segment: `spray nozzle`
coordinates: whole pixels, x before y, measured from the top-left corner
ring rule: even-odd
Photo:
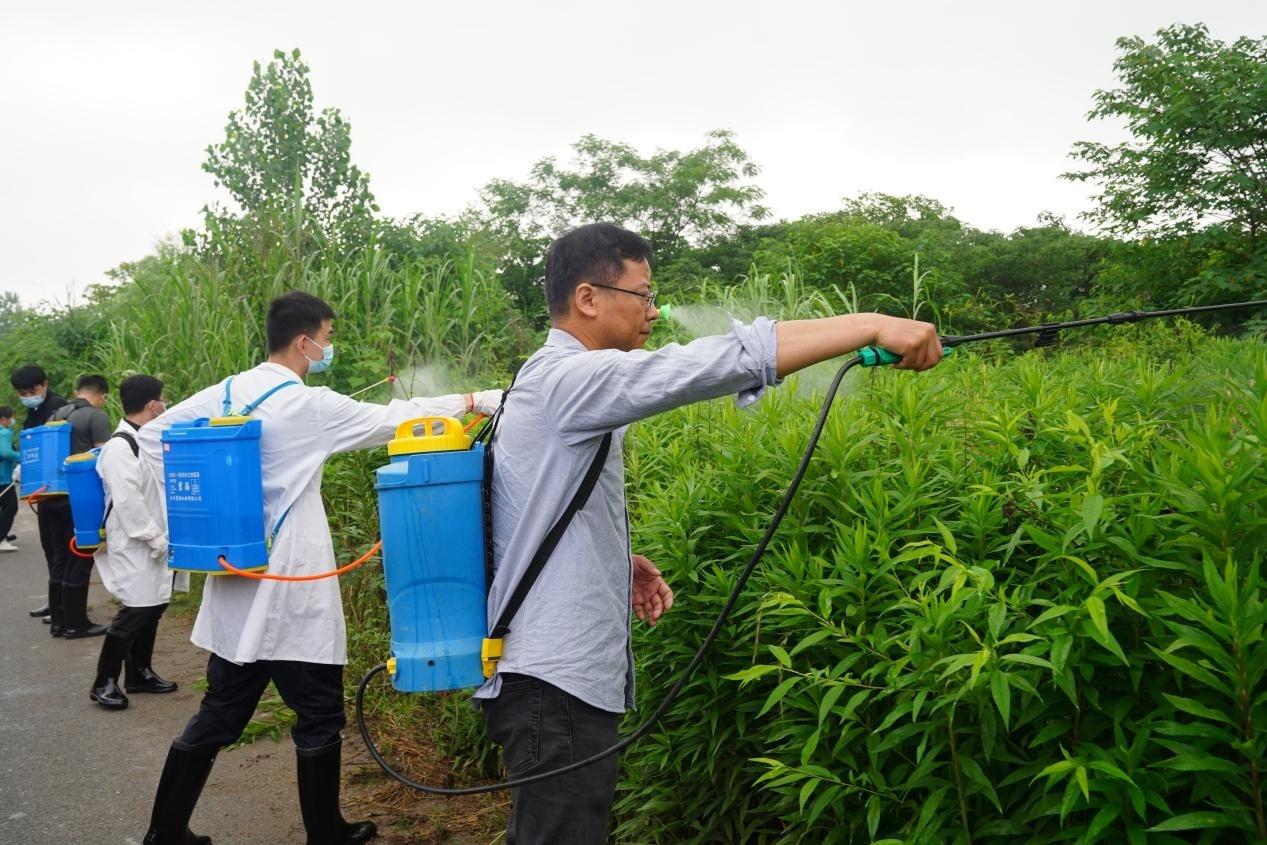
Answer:
[[[672,320],[673,305],[670,303],[665,302],[656,307],[660,317],[661,318],[667,320]]]
[[[901,356],[877,346],[868,346],[858,350],[858,354],[861,359],[861,366],[870,367],[895,364],[901,361]],[[950,356],[954,351],[954,347],[943,346],[943,356]]]

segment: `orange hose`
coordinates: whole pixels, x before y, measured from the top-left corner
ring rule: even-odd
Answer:
[[[26,497],[25,496],[28,506],[32,512],[38,515],[38,511],[35,506],[39,499],[40,493],[47,489],[49,485],[45,484],[34,491]]]
[[[84,553],[79,550],[76,538],[72,536],[68,544],[70,552],[78,557],[85,558],[94,558],[94,553]]]
[[[486,418],[485,414],[480,413],[469,423],[464,427],[464,432],[469,432],[473,427]]]
[[[381,549],[382,545],[381,539],[373,545],[362,557],[340,568],[327,572],[309,575],[275,575],[267,573],[258,573],[241,570],[235,567],[223,556],[219,556],[218,561],[223,568],[234,575],[257,580],[269,580],[287,582],[299,582],[314,581],[337,576],[353,570],[364,564]]]

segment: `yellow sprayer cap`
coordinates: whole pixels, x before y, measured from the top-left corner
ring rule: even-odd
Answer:
[[[82,462],[96,459],[97,455],[91,451],[81,453],[77,453],[69,456],[65,459],[65,463],[71,463]]]
[[[388,443],[388,455],[393,456],[428,452],[469,450],[473,439],[465,433],[461,424],[457,419],[450,417],[423,417],[407,421],[398,426],[395,438]],[[420,427],[423,432],[420,436],[417,432]]]
[[[213,427],[242,425],[253,419],[249,416],[243,415],[229,415],[227,416],[214,417],[209,420],[209,425]]]

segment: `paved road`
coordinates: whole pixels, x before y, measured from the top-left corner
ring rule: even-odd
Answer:
[[[170,741],[194,712],[199,695],[191,686],[202,677],[206,656],[187,642],[188,622],[164,620],[153,665],[160,674],[181,684],[179,692],[162,696],[132,696],[132,706],[121,712],[108,712],[88,700],[101,638],[70,641],[50,638],[47,627],[26,613],[43,603],[46,592],[46,568],[39,547],[34,517],[24,506],[16,524],[20,552],[0,554],[0,843],[30,845],[139,845],[145,831],[154,791]],[[266,741],[220,755],[191,825],[196,832],[213,836],[217,844],[304,842],[295,791],[293,748],[288,740],[278,743]],[[107,623],[115,608],[94,576],[89,613],[95,621]]]

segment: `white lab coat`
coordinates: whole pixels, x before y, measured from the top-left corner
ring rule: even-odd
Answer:
[[[126,607],[150,607],[170,602],[172,588],[172,573],[167,567],[167,537],[164,521],[161,491],[148,466],[133,453],[129,444],[121,438],[111,438],[101,448],[95,468],[102,479],[109,513],[106,519],[106,546],[95,551],[95,562],[103,583],[109,592]],[[124,419],[116,429],[139,439],[137,431]]]
[[[231,388],[234,413],[275,386],[291,379],[301,383],[275,392],[250,415],[263,423],[260,446],[266,532],[272,532],[278,520],[290,509],[273,543],[268,572],[275,574],[312,574],[336,569],[332,540],[320,492],[323,464],[332,453],[382,445],[391,440],[399,423],[422,416],[461,416],[467,407],[464,394],[393,401],[386,405],[359,402],[323,387],[307,387],[295,373],[280,364],[265,363],[234,377]],[[345,625],[337,577],[307,582],[262,581],[229,575],[207,577],[202,604],[191,635],[192,643],[238,665],[261,660],[285,660],[329,664],[346,664]],[[158,478],[163,478],[161,432],[178,422],[222,415],[224,381],[188,398],[140,429],[140,449]]]

